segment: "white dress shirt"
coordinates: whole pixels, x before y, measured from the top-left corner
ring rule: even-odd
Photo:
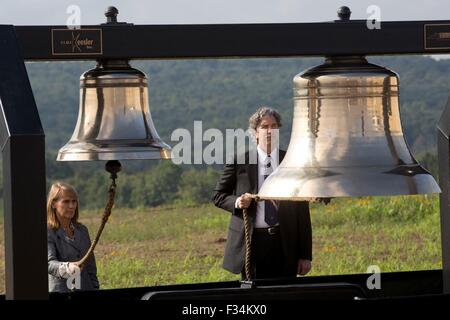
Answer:
[[[264,181],[265,169],[265,165],[267,161],[268,154],[264,151],[258,146],[257,148],[258,158],[258,191],[262,186]],[[255,228],[267,228],[270,226],[264,221],[265,211],[265,201],[257,201],[256,213]],[[270,153],[272,172],[274,172],[278,166],[279,162],[278,155],[279,152],[277,147]]]

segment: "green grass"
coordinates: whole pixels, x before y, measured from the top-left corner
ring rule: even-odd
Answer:
[[[103,288],[132,287],[236,280],[240,277],[224,271],[221,267],[229,213],[209,205],[193,207],[165,207],[135,210],[115,208],[96,249],[96,254],[99,279]],[[441,251],[438,196],[406,196],[404,197],[372,197],[349,199],[334,199],[330,205],[316,204],[311,205],[313,230],[313,269],[309,275],[364,273],[370,265],[378,265],[382,272],[414,270],[437,269],[441,268]],[[80,221],[87,225],[93,238],[100,222],[102,211],[82,211]],[[3,217],[0,218],[0,291],[4,293],[4,278]]]
[[[327,206],[320,206],[314,205],[312,211],[314,242],[314,268],[310,275],[352,273],[359,273],[366,272],[368,265],[378,265],[383,272],[412,270],[436,269],[441,268],[441,247],[439,217],[438,196],[406,196],[404,197],[380,197],[353,199],[341,199]]]

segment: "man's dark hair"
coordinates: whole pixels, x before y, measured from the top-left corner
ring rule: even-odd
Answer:
[[[258,108],[256,112],[249,118],[249,129],[254,132],[261,122],[263,117],[268,116],[268,115],[274,117],[277,123],[278,127],[282,126],[281,120],[281,116],[280,115],[276,110],[266,106],[265,106]]]

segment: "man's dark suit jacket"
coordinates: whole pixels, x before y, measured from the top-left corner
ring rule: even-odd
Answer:
[[[232,213],[228,229],[228,233],[223,264],[223,268],[233,273],[241,273],[244,264],[245,248],[243,214],[242,209],[235,209],[236,198],[245,193],[257,194],[258,190],[258,164],[249,164],[248,152],[245,156],[245,164],[237,164],[236,158],[233,164],[229,164],[225,165],[223,173],[216,185],[213,201],[216,206]],[[297,261],[300,259],[312,260],[312,236],[309,206],[307,202],[281,201],[278,213],[278,217],[283,248],[285,259],[285,276],[295,276],[297,273]],[[252,233],[256,214],[256,206],[254,200],[248,210],[250,218]],[[279,155],[280,163],[287,152],[280,150]]]

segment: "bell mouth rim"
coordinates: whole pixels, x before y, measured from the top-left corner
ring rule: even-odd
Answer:
[[[118,152],[105,151],[103,152],[99,151],[91,152],[59,152],[57,156],[57,161],[98,161],[121,160],[171,160],[172,158],[170,149],[160,148],[162,149],[155,148],[155,150],[139,151],[134,152],[130,151]]]
[[[286,168],[279,167],[267,178],[258,193],[260,199],[301,201],[306,199],[319,198],[356,197],[406,195],[440,193],[441,189],[432,175],[419,164],[408,165],[391,166],[389,171],[386,166],[364,167],[331,167],[335,169],[321,167],[292,170],[285,171]],[[297,176],[292,172],[298,171]]]
[[[431,194],[440,194],[442,190],[434,190],[429,192],[405,193],[404,192],[394,193],[367,194],[355,195],[342,195],[320,196],[306,196],[302,197],[296,196],[265,196],[257,194],[258,201],[273,200],[280,201],[301,201],[316,202],[320,199],[347,198],[373,197],[386,197],[409,196],[413,196]]]
[[[155,159],[171,159],[171,147],[162,141],[158,140],[147,141],[123,139],[123,140],[79,141],[70,141],[59,150],[57,157],[57,161],[80,161],[103,160],[112,160]]]

